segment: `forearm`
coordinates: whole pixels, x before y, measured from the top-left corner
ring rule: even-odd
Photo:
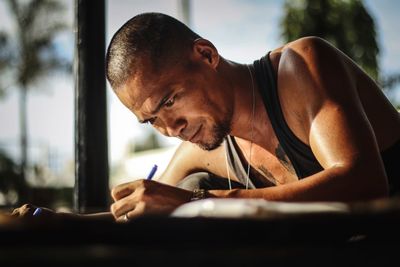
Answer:
[[[166,184],[175,186],[177,183],[190,173],[193,168],[193,164],[191,164],[187,159],[188,149],[188,145],[183,142],[177,149],[175,152],[166,169],[160,176],[156,181]]]
[[[218,152],[218,150],[215,152],[210,152],[204,151],[195,145],[188,142],[181,142],[183,143],[179,146],[163,174],[156,180],[159,182],[170,185],[175,186],[177,183],[190,174],[200,171],[209,171],[210,167],[205,163],[205,159],[209,159],[213,157],[214,154]]]
[[[61,217],[73,219],[84,220],[93,220],[100,221],[98,220],[105,221],[115,221],[114,218],[110,212],[103,212],[87,214],[70,213],[64,212],[57,212],[56,214]]]
[[[384,183],[384,179],[379,179],[371,178],[366,174],[348,172],[344,171],[340,168],[332,168],[318,173],[301,180],[287,184],[278,186],[248,190],[243,189],[225,190],[210,190],[207,197],[230,198],[260,198],[275,201],[342,201],[347,202],[364,200],[368,200],[376,198],[386,197],[387,193],[387,189]],[[355,176],[358,176],[356,180]]]

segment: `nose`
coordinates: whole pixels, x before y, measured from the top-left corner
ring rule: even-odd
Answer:
[[[181,119],[177,119],[166,124],[166,128],[165,129],[168,136],[174,137],[178,137],[182,136],[182,134],[187,125],[187,121],[185,119],[179,118]]]

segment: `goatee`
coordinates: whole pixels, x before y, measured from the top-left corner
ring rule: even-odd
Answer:
[[[209,151],[213,150],[217,148],[221,145],[224,140],[225,137],[230,133],[231,129],[231,124],[230,120],[226,120],[222,122],[214,125],[212,129],[212,133],[213,133],[211,141],[206,143],[198,143],[198,146],[204,150]]]

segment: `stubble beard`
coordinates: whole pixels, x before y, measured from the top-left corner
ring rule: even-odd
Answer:
[[[208,151],[214,150],[220,146],[224,140],[224,139],[231,131],[231,116],[227,116],[223,121],[219,123],[215,123],[212,128],[212,137],[210,141],[208,142],[202,142],[198,143],[198,146],[202,149]]]

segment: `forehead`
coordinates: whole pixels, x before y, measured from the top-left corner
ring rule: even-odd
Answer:
[[[152,104],[158,100],[172,84],[177,83],[178,81],[176,73],[178,71],[176,67],[172,67],[167,70],[161,71],[156,73],[149,68],[143,66],[122,85],[116,92],[122,103],[138,116],[142,110],[146,110],[146,107]]]

